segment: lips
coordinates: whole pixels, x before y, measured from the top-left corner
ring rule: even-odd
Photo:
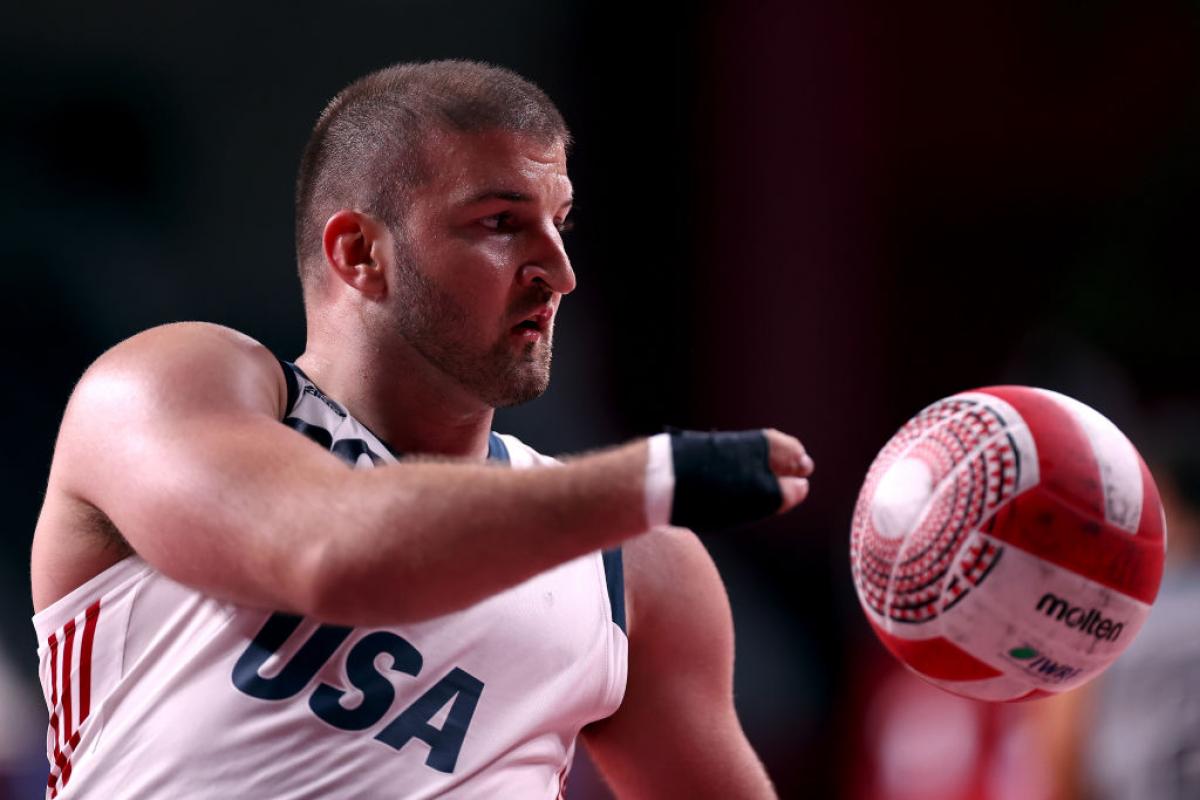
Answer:
[[[554,314],[554,310],[549,304],[538,308],[515,325],[512,329],[514,333],[534,332],[544,334],[549,330]]]

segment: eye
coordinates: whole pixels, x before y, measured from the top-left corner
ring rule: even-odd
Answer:
[[[517,230],[516,219],[512,213],[506,211],[486,217],[480,220],[480,224],[490,230],[502,233],[510,233]]]
[[[560,222],[556,222],[556,228],[561,233],[565,233],[574,229],[575,225],[574,220],[564,220]]]

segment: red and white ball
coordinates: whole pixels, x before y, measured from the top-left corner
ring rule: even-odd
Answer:
[[[921,677],[955,693],[980,700],[1001,701],[1031,699],[1072,689],[1101,673],[1131,642],[1148,615],[1162,577],[1166,535],[1163,511],[1154,480],[1133,445],[1107,418],[1076,400],[1048,390],[1003,385],[957,394],[930,405],[902,427],[881,451],[868,472],[853,515],[850,552],[852,573],[861,606],[884,646]]]

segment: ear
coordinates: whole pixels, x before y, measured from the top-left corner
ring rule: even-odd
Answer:
[[[369,215],[347,209],[342,209],[333,214],[326,223],[323,232],[323,247],[326,260],[334,274],[346,284],[368,297],[377,299],[385,296],[387,288],[386,273],[387,262],[392,251],[389,230]]]

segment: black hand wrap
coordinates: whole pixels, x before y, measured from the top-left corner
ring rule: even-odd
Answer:
[[[670,520],[671,525],[689,528],[698,532],[707,532],[727,528],[765,518],[778,511],[782,503],[782,496],[778,481],[769,466],[769,445],[763,430],[709,433],[672,430],[670,436],[675,483]]]

